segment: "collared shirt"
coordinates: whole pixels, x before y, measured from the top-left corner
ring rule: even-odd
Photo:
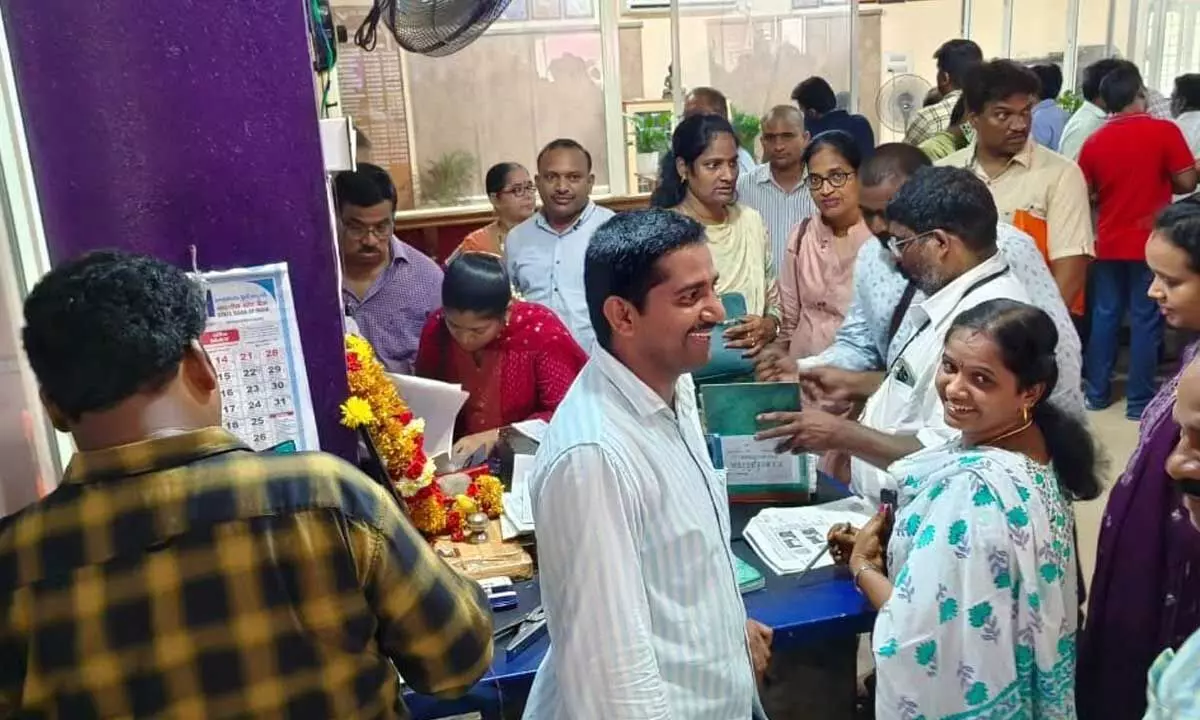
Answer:
[[[975,143],[936,163],[940,166],[960,167],[970,170],[988,185],[998,210],[1000,220],[1029,231],[1031,225],[1038,225],[1038,233],[1044,238],[1046,260],[1050,262],[1071,257],[1095,255],[1095,238],[1092,227],[1090,201],[1087,184],[1079,167],[1074,163],[1035,142],[1031,136],[1022,151],[1013,157],[999,175],[991,177],[977,160],[977,147]],[[1072,298],[1072,310],[1080,315],[1084,312],[1082,298]]]
[[[1077,161],[1084,143],[1107,119],[1107,112],[1090,102],[1084,101],[1082,105],[1073,113],[1066,123],[1060,140],[1058,152],[1067,158]]]
[[[912,329],[898,334],[895,340],[895,360],[889,364],[882,384],[866,403],[860,421],[864,426],[890,434],[915,434],[925,447],[946,443],[958,433],[946,426],[943,406],[934,383],[949,326],[960,313],[988,300],[1003,298],[1029,303],[1028,294],[1000,254],[996,253],[911,309],[908,319]],[[855,492],[874,503],[879,503],[881,489],[896,489],[896,481],[885,471],[855,457],[851,465],[851,485]]]
[[[887,332],[895,309],[899,304],[907,284],[887,249],[874,238],[864,244],[857,257],[854,278],[854,289],[850,309],[830,348],[818,355],[800,360],[801,367],[828,365],[854,371],[879,371],[893,361],[914,328],[911,309],[892,342],[888,343]],[[1033,304],[1047,313],[1053,321],[1059,334],[1056,356],[1059,369],[1059,379],[1050,401],[1063,411],[1081,419],[1084,414],[1084,400],[1080,386],[1082,355],[1081,342],[1054,280],[1031,237],[1009,225],[1001,223],[997,229],[997,248],[1012,273],[1021,283]],[[914,305],[924,300],[925,295],[918,290],[912,300]]]
[[[396,671],[418,692],[452,696],[462,694],[482,675],[490,663],[492,622],[481,588],[446,567],[381,486],[339,459],[319,453],[284,455],[256,454],[221,428],[208,429],[75,455],[56,491],[0,525],[0,693],[0,716],[103,717],[407,717]]]
[[[349,288],[343,287],[342,294],[347,314],[355,320],[363,337],[368,340],[387,369],[393,373],[411,374],[421,331],[429,315],[441,307],[442,270],[431,258],[393,236],[390,243],[391,260],[360,300]]]
[[[1044,99],[1034,106],[1032,120],[1032,136],[1037,142],[1051,150],[1058,151],[1065,124],[1068,118],[1066,111],[1059,105],[1055,99]]]
[[[817,209],[807,185],[802,178],[795,188],[786,191],[774,178],[769,164],[764,164],[739,177],[737,184],[738,202],[756,210],[766,223],[775,268],[784,268],[788,239],[794,227],[807,218],[817,215]]]
[[[590,202],[572,226],[560,232],[551,227],[541,211],[510,231],[505,246],[505,261],[512,283],[524,300],[545,305],[556,313],[585,352],[591,352],[595,337],[591,324],[584,285],[584,264],[587,247],[595,230],[614,215],[613,211]]]
[[[1145,88],[1147,104],[1147,112],[1155,118],[1168,120],[1172,119],[1171,104],[1170,99],[1165,96],[1154,88],[1149,87]]]
[[[1178,651],[1168,648],[1156,660],[1150,669],[1147,695],[1148,705],[1144,720],[1170,720],[1200,717],[1200,630],[1185,641]]]
[[[673,408],[609,353],[598,346],[554,417],[536,456],[531,482],[533,509],[538,530],[541,592],[552,642],[531,689],[524,718],[745,720],[751,716],[757,695],[745,631],[746,612],[735,582],[727,490],[712,468],[701,432],[692,380],[685,375],[676,382]]]
[[[904,142],[911,145],[918,146],[938,133],[948,128],[953,110],[961,94],[961,90],[954,90],[944,96],[938,103],[919,109],[908,128],[905,135]]]

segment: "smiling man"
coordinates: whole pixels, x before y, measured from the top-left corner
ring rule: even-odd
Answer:
[[[543,208],[510,232],[505,245],[505,263],[515,288],[525,300],[545,305],[557,314],[583,349],[589,353],[595,341],[584,291],[583,274],[585,252],[595,230],[613,215],[612,211],[595,204],[589,199],[594,180],[591,154],[575,140],[559,139],[551,142],[539,153],[535,180]]]
[[[421,331],[429,315],[439,308],[443,272],[434,261],[394,236],[394,216],[396,205],[396,189],[387,172],[374,164],[358,163],[358,171],[338,173],[334,181],[338,220],[338,239],[343,271],[343,301],[347,312],[390,372],[411,374]]]
[[[552,644],[531,689],[524,718],[632,720],[671,718],[722,720],[750,718],[758,705],[754,667],[765,667],[771,630],[747,620],[735,578],[726,487],[713,470],[703,439],[690,372],[708,363],[712,330],[725,316],[716,288],[717,275],[701,224],[678,213],[657,209],[620,214],[599,228],[587,251],[585,276],[587,303],[598,340],[593,356],[563,400],[538,451],[531,479],[533,509],[538,530],[541,589]]]
[[[1084,312],[1083,292],[1089,263],[1096,253],[1087,186],[1079,166],[1036,142],[1032,135],[1034,109],[1040,100],[1041,82],[1031,69],[1008,60],[994,60],[971,68],[966,74],[963,88],[968,121],[975,132],[976,141],[936,164],[969,169],[985,182],[993,195],[1001,221],[1010,223],[1031,235],[1037,243],[1073,316],[1081,319]]]

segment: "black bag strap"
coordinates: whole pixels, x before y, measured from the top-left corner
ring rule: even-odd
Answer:
[[[914,283],[909,282],[906,287],[892,315],[889,325],[887,335],[887,341],[889,345],[894,338],[911,304],[917,289]]]

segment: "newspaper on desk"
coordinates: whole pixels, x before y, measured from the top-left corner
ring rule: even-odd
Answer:
[[[863,498],[851,497],[830,503],[813,506],[763,509],[748,523],[743,532],[744,539],[774,573],[784,575],[800,572],[826,547],[828,529],[839,523],[848,523],[861,528],[873,515],[872,509]],[[827,553],[813,567],[821,567],[833,564],[833,558]]]

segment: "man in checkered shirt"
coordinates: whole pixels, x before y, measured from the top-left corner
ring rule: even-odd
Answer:
[[[34,288],[25,305],[24,345],[54,426],[71,433],[78,449],[56,491],[0,523],[0,717],[123,718],[291,717],[296,718],[406,718],[397,670],[415,691],[451,697],[465,693],[490,664],[492,621],[483,590],[449,568],[418,535],[383,488],[348,464],[325,454],[258,455],[222,428],[216,373],[198,341],[206,320],[201,290],[182,271],[152,258],[110,251],[87,254],[52,271]]]
[[[937,87],[942,96],[941,101],[920,109],[907,129],[904,142],[911,145],[918,146],[938,133],[948,128],[952,112],[962,92],[962,83],[968,68],[983,61],[982,51],[974,41],[963,39],[952,39],[941,45],[934,54],[937,65]]]

